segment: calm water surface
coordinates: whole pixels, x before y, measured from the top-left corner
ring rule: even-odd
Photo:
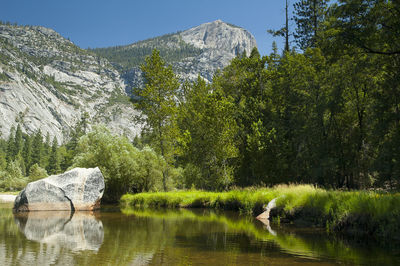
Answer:
[[[69,212],[33,212],[28,214],[13,216],[10,205],[2,204],[0,208],[0,265],[173,265],[335,265],[339,264],[350,265],[358,264],[367,265],[400,265],[400,249],[379,247],[373,244],[358,244],[332,237],[317,229],[285,227],[274,225],[266,225],[252,218],[229,212],[214,212],[207,210],[178,210],[172,211],[124,210],[108,207],[97,213],[93,214],[82,212],[71,215]]]

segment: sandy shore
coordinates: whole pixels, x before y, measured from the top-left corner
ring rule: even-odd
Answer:
[[[0,202],[4,202],[2,203],[7,202],[7,203],[10,202],[14,202],[16,197],[16,195],[2,194],[0,194]]]

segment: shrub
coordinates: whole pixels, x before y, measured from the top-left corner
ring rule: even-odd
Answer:
[[[23,177],[22,172],[17,161],[10,161],[6,167],[6,171],[0,171],[0,189],[4,191],[17,191],[22,189],[26,186],[27,182],[26,178]]]
[[[147,147],[142,150],[137,149],[131,144],[127,138],[113,135],[105,128],[105,127],[96,126],[93,131],[80,138],[77,148],[77,154],[74,159],[73,167],[99,167],[104,176],[106,186],[104,196],[105,201],[113,202],[117,202],[123,194],[129,192],[133,193],[151,191],[157,191],[161,189],[163,172],[166,170],[166,164],[164,158],[154,152],[154,151]]]
[[[28,178],[29,182],[35,181],[46,177],[48,176],[47,171],[43,168],[41,167],[36,163],[30,167],[29,174]]]

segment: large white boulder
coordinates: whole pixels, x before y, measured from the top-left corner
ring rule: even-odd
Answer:
[[[104,178],[99,168],[76,168],[62,174],[51,176],[28,184],[24,190],[22,190],[15,200],[13,208],[14,212],[27,211],[56,210],[68,210],[72,211],[85,210],[94,210],[100,208],[100,203],[105,187]]]

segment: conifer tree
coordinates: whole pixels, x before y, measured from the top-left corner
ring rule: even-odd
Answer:
[[[324,20],[327,10],[329,0],[301,0],[294,4],[294,20],[296,24],[296,30],[294,36],[299,47],[303,50],[309,47],[317,47],[318,42],[323,20]]]
[[[10,130],[10,133],[7,141],[7,145],[6,158],[7,162],[8,162],[12,161],[15,157],[14,158],[15,142],[15,128],[13,125]]]
[[[25,139],[24,143],[23,152],[22,152],[25,165],[26,169],[26,172],[29,172],[29,170],[32,164],[31,165],[32,157],[32,139],[29,135],[25,135]]]
[[[48,163],[47,172],[50,174],[56,174],[60,172],[60,161],[58,151],[58,142],[56,136],[55,138],[54,136]]]
[[[17,129],[15,133],[14,145],[14,149],[13,154],[14,158],[21,152],[23,147],[23,143],[22,132],[20,124],[18,124]]]
[[[44,167],[43,166],[44,162],[44,155],[43,138],[40,128],[36,133],[33,138],[32,149],[32,159],[31,163],[32,165],[36,163],[40,166]]]

